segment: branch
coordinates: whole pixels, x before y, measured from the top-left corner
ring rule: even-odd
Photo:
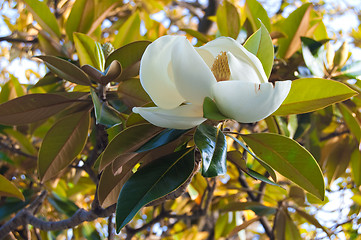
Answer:
[[[206,9],[203,17],[199,22],[198,27],[198,31],[204,34],[207,34],[212,25],[213,22],[208,19],[210,16],[214,16],[216,13],[218,4],[218,0],[209,0],[208,3],[208,5]]]
[[[47,231],[62,230],[75,227],[82,223],[86,221],[93,221],[98,218],[110,217],[115,210],[115,204],[105,209],[99,208],[94,209],[87,211],[81,208],[71,217],[67,219],[58,221],[45,221],[41,219],[37,218],[33,215],[36,208],[41,205],[45,198],[47,193],[44,190],[34,201],[29,207],[23,209],[17,213],[15,217],[14,217],[6,223],[0,228],[0,239],[4,239],[10,232],[23,225],[30,224],[34,227],[42,230]]]
[[[37,39],[34,35],[33,39],[28,40],[26,39],[19,38],[15,38],[10,35],[11,36],[8,36],[0,37],[0,41],[6,41],[12,43],[28,43],[30,44],[37,43],[39,42],[38,37]]]

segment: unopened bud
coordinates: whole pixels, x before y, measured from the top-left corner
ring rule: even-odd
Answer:
[[[115,50],[114,46],[110,43],[106,42],[108,43],[104,43],[102,46],[102,48],[105,58],[106,58]]]
[[[328,69],[332,69],[333,67],[333,63],[335,55],[335,52],[333,46],[329,41],[326,46],[327,51],[326,52],[326,57],[328,68]]]
[[[348,58],[349,54],[349,50],[348,43],[346,42],[344,42],[340,48],[336,51],[333,63],[334,65],[334,67],[340,67],[344,66]]]

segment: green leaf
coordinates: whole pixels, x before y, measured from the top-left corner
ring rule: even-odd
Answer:
[[[239,33],[241,28],[240,23],[240,19],[237,8],[231,3],[228,1],[223,1],[223,4],[218,7],[216,15],[218,28],[222,36],[228,36],[237,39]]]
[[[23,201],[25,201],[25,200],[24,196],[16,186],[10,181],[2,175],[0,173],[0,196],[13,197],[15,197]]]
[[[104,70],[105,64],[105,60],[101,45],[101,44],[95,41],[90,37],[84,34],[80,33],[75,33],[73,34],[75,46],[81,66],[88,64],[103,72]]]
[[[245,173],[254,178],[258,180],[262,181],[271,185],[277,186],[282,188],[283,187],[278,184],[272,181],[263,175],[257,172],[252,170],[253,169],[247,169],[249,170],[245,172]]]
[[[54,15],[52,14],[45,1],[31,0],[24,0],[24,1],[27,5],[29,10],[32,14],[34,18],[43,29],[51,35],[59,37],[61,37],[61,35],[57,21]]]
[[[162,128],[157,127],[150,124],[138,124],[140,125],[135,125],[125,129],[115,136],[105,149],[100,163],[99,170],[103,170],[106,166],[112,162],[118,157],[123,154],[129,153],[133,153],[144,144],[147,142],[160,132],[162,131]],[[124,157],[124,163],[128,160]]]
[[[118,32],[113,42],[113,47],[118,48],[134,41],[141,40],[140,29],[141,20],[138,12],[135,13],[130,15],[130,16],[122,25],[118,31]]]
[[[361,140],[361,126],[360,122],[356,116],[356,114],[351,111],[345,104],[339,103],[337,105],[341,113],[346,124],[358,142],[360,142]]]
[[[57,94],[30,94],[9,101],[4,103],[0,105],[0,124],[11,125],[22,125],[46,119],[51,116],[63,110],[73,104],[78,99],[70,99],[64,96]]]
[[[309,28],[310,19],[310,15],[312,8],[312,3],[306,3],[297,9],[288,16],[288,18],[283,21],[279,28],[282,32],[286,34],[287,37],[279,39],[278,42],[279,47],[277,54],[279,58],[283,58],[288,59],[299,49],[301,45],[301,41],[300,37],[305,36],[307,31]]]
[[[82,151],[85,145],[88,135],[88,131],[90,124],[90,116],[89,111],[85,111],[72,114],[65,117],[56,122],[52,128],[47,133],[43,141],[39,151],[38,162],[38,173],[41,181],[44,182],[55,176],[72,162]]]
[[[302,45],[302,52],[304,60],[306,65],[310,70],[313,75],[318,77],[322,77],[325,75],[324,72],[324,62],[323,60],[325,56],[324,50],[320,47],[322,47],[322,43],[306,37],[301,37]]]
[[[357,93],[351,89],[347,86],[339,82],[331,80],[326,79],[312,78],[305,78],[303,79],[297,79],[292,82],[291,89],[288,95],[280,107],[273,115],[280,115],[299,114],[303,113],[310,112],[326,107],[334,103],[340,102],[350,98]]]
[[[157,160],[150,163],[137,171],[124,185],[119,195],[116,211],[116,228],[118,232],[129,222],[142,207],[151,202],[168,194],[175,190],[185,182],[190,176],[194,168],[194,153],[193,149],[184,149],[163,157],[162,157]]]
[[[269,78],[272,70],[274,58],[274,49],[273,45],[272,40],[267,29],[261,21],[261,25],[260,27],[255,33],[251,35],[245,43],[244,46],[247,50],[254,54],[261,62],[267,77],[268,78]]]
[[[78,32],[83,33],[87,33],[91,26],[93,22],[95,9],[95,5],[94,0],[76,0],[73,6],[72,7],[70,14],[66,21],[65,27],[66,33],[68,37],[72,42],[73,40],[73,33]]]
[[[214,127],[204,124],[198,126],[194,135],[194,140],[195,144],[201,153],[202,159],[202,175],[205,177],[213,177],[225,174],[227,171],[226,161],[227,151],[227,142],[224,134],[218,129]]]
[[[135,151],[135,152],[139,153],[151,150],[157,148],[173,141],[177,139],[187,132],[189,131],[187,130],[169,129],[165,129],[157,135],[151,139]]]
[[[260,3],[256,0],[246,0],[245,9],[245,11],[247,18],[251,24],[253,31],[255,31],[261,27],[260,21],[263,23],[268,32],[271,31],[271,24],[267,12]]]
[[[33,145],[30,139],[20,132],[15,130],[11,128],[6,128],[8,129],[4,129],[3,132],[12,137],[15,138],[21,150],[26,153],[32,155],[36,155],[37,153],[37,151]]]
[[[205,97],[203,104],[203,117],[209,119],[219,121],[221,121],[229,118],[223,115],[219,110],[216,104],[211,98],[207,97]]]
[[[197,38],[197,40],[201,43],[206,43],[211,40],[208,36],[195,30],[187,28],[186,29],[184,28],[185,29],[180,29],[180,31],[184,31],[185,32],[191,36]]]
[[[266,163],[266,162],[261,159],[248,148],[249,147],[237,138],[230,135],[226,135],[231,138],[235,141],[245,150],[255,159],[263,166],[270,175],[275,182],[277,181],[277,179],[276,175],[274,171],[270,166],[270,165]]]
[[[109,127],[113,126],[122,122],[122,121],[118,114],[117,115],[117,111],[107,104],[107,102],[103,102],[102,99],[101,101],[93,89],[91,89],[91,96],[93,101],[95,113],[96,121],[97,124],[101,124],[105,126]]]
[[[256,134],[242,135],[242,137],[255,153],[271,166],[275,170],[318,198],[324,200],[325,186],[323,176],[320,168],[316,161],[310,153],[297,142],[289,138],[280,135],[269,133],[258,133]]]
[[[151,99],[142,86],[140,80],[137,78],[133,78],[125,80],[119,83],[117,91],[119,97],[122,101],[125,104],[130,108],[134,107],[135,106],[142,106],[147,103],[152,101],[151,100]]]
[[[139,63],[144,52],[147,47],[151,42],[149,41],[137,41],[128,44],[116,50],[109,55],[106,60],[106,68],[110,66],[111,63],[115,60],[117,60],[121,65],[123,71],[122,75],[123,75],[122,79],[126,79],[132,77],[137,76],[139,72]]]
[[[75,65],[71,63],[70,62],[60,58],[52,56],[36,56],[36,58],[43,60],[46,65],[50,70],[52,72],[58,76],[59,78],[63,78],[65,80],[81,85],[90,86],[91,84],[89,77],[85,74],[85,72]]]

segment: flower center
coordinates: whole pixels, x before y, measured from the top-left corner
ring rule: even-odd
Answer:
[[[230,79],[231,72],[228,64],[228,60],[226,52],[224,52],[222,51],[216,58],[211,68],[211,70],[217,81],[225,81]]]

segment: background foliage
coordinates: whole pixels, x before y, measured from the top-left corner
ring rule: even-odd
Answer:
[[[334,239],[338,238],[358,239],[361,220],[361,156],[359,148],[361,133],[360,123],[361,63],[357,55],[361,37],[357,11],[348,2],[308,1],[198,1],[142,0],[130,1],[98,0],[54,1],[25,0],[21,1],[0,1],[3,20],[1,27],[0,118],[0,238],[13,239],[115,239],[156,239]],[[221,129],[202,124],[196,129],[185,131],[158,128],[147,123],[139,116],[131,113],[131,107],[152,104],[140,84],[138,74],[141,56],[150,42],[165,34],[185,34],[196,47],[220,36],[230,36],[245,44],[246,48],[259,57],[262,63],[269,62],[275,52],[274,64],[263,64],[270,81],[293,80],[291,93],[282,106],[271,117],[254,124],[240,124],[227,120]],[[354,14],[348,19],[357,26],[348,32],[339,31],[330,23],[350,12]],[[214,108],[211,99],[205,100],[205,114],[209,119],[224,120]],[[205,140],[214,143],[214,151],[204,144]],[[227,157],[227,166],[217,161]],[[122,229],[116,237],[115,228]],[[198,171],[203,156],[202,170]],[[178,182],[171,181],[176,174]]]

